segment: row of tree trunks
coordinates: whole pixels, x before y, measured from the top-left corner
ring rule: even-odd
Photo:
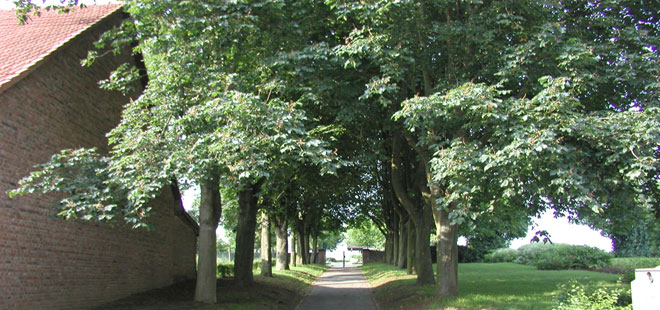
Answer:
[[[433,272],[429,239],[431,231],[430,227],[431,207],[428,203],[424,203],[414,202],[410,197],[405,176],[406,170],[412,170],[410,164],[404,162],[402,157],[403,149],[401,138],[396,135],[392,137],[392,150],[391,171],[392,187],[399,202],[404,208],[414,223],[415,233],[415,258],[414,262],[417,273],[417,279],[416,283],[421,285],[434,284],[435,280]]]
[[[401,251],[405,252],[405,243],[401,243],[401,217],[407,217],[406,211],[401,208],[393,192],[391,181],[391,169],[389,160],[381,162],[382,171],[377,171],[378,179],[384,194],[382,206],[385,225],[385,232],[386,240],[384,262],[396,266],[403,264],[405,269],[405,258],[401,260]]]

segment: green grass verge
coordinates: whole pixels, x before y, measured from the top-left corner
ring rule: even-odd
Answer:
[[[579,270],[561,270],[557,271],[537,270],[535,267],[510,263],[474,263],[459,265],[459,296],[455,298],[445,299],[434,298],[434,286],[415,286],[415,275],[405,275],[405,270],[399,270],[389,265],[383,264],[367,264],[361,268],[374,288],[376,298],[385,309],[412,306],[429,309],[484,309],[493,310],[500,309],[523,310],[552,309],[554,302],[554,297],[559,293],[558,284],[565,283],[572,279],[591,287],[598,287],[615,288],[619,287],[630,288],[618,282],[619,275]]]
[[[273,269],[274,278],[269,278],[259,277],[259,281],[262,281],[266,283],[276,283],[276,285],[301,293],[305,293],[319,276],[330,267],[319,265],[302,265],[304,266],[291,267],[291,269],[281,271]],[[260,270],[254,270],[255,274],[259,274]]]
[[[220,304],[222,309],[231,310],[276,309],[289,308],[296,305],[299,300],[311,287],[312,283],[329,267],[318,265],[305,265],[303,266],[293,267],[289,270],[279,271],[273,269],[273,277],[261,277],[259,267],[252,270],[259,287],[242,290],[223,291]]]

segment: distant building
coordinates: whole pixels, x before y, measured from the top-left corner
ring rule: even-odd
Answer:
[[[56,217],[51,207],[56,196],[29,195],[9,199],[6,192],[17,187],[17,181],[32,171],[35,164],[46,162],[51,155],[65,148],[96,147],[103,152],[108,152],[105,134],[118,124],[123,104],[131,99],[118,93],[100,90],[96,84],[121,63],[135,63],[131,55],[101,57],[91,68],[81,68],[80,61],[103,32],[120,22],[124,17],[120,5],[95,5],[66,14],[43,11],[41,17],[33,17],[27,25],[19,26],[13,11],[0,10],[0,309],[84,309],[139,292],[168,285],[176,281],[195,277],[195,248],[198,226],[183,210],[177,187],[166,188],[155,202],[152,222],[156,227],[155,231],[133,230],[124,224],[111,225],[77,220],[67,221]]]

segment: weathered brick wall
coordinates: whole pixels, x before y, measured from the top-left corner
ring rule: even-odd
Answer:
[[[383,262],[384,260],[384,251],[381,251],[369,250],[366,249],[362,251],[363,263],[364,264],[366,264],[378,262]]]
[[[192,228],[174,215],[175,202],[170,189],[164,189],[155,205],[156,212],[152,220],[157,229],[153,231],[133,230],[123,225],[110,226],[106,224],[56,218],[52,210],[53,196],[30,195],[9,199],[5,191],[15,188],[19,179],[29,173],[35,164],[47,161],[51,155],[65,148],[88,147],[95,146],[107,152],[105,134],[118,123],[122,104],[129,100],[119,94],[98,89],[97,81],[106,77],[110,71],[122,62],[133,61],[128,55],[123,59],[104,57],[91,68],[80,68],[80,61],[101,30],[118,21],[119,15],[115,14],[111,19],[80,36],[58,51],[28,76],[0,94],[0,309],[83,309],[138,292],[171,284],[174,280],[195,275],[195,236]]]

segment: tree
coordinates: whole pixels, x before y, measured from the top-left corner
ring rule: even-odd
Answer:
[[[560,211],[620,208],[623,204],[611,198],[627,196],[642,208],[650,208],[645,192],[653,191],[657,159],[657,132],[647,128],[656,128],[658,25],[653,11],[642,1],[570,2],[556,1],[536,2],[514,1],[435,1],[368,2],[332,1],[339,15],[349,23],[358,24],[337,51],[349,58],[348,65],[373,74],[362,99],[401,109],[394,118],[404,125],[406,130],[393,129],[393,137],[406,142],[414,151],[415,158],[396,157],[394,168],[405,167],[406,161],[423,168],[418,177],[428,187],[419,189],[425,203],[434,214],[438,244],[438,295],[457,295],[456,244],[458,225],[501,208],[526,208],[532,214],[546,208],[554,208]],[[393,183],[401,200],[413,197],[405,185]],[[397,169],[393,169],[393,180],[406,180]],[[409,212],[413,218],[420,213]],[[602,184],[594,180],[608,180]]]
[[[319,238],[319,242],[324,246],[323,248],[329,251],[336,249],[337,245],[343,241],[343,237],[341,233],[339,231],[333,230],[335,231],[321,231]]]
[[[282,226],[293,225],[303,251],[309,247],[309,237],[324,212],[353,201],[365,202],[364,212],[387,235],[387,260],[395,260],[397,233],[408,216],[408,253],[414,253],[418,284],[436,283],[438,296],[457,295],[457,238],[462,224],[479,228],[480,218],[492,216],[512,225],[547,208],[574,215],[596,226],[607,226],[613,234],[622,232],[632,214],[644,214],[644,219],[656,218],[659,187],[659,53],[660,27],[656,10],[646,1],[390,1],[242,1],[221,3],[162,1],[129,1],[127,6],[134,19],[106,37],[114,49],[136,37],[152,78],[144,97],[128,106],[124,122],[110,137],[116,148],[111,160],[87,150],[61,154],[58,169],[72,169],[93,176],[93,183],[106,191],[77,191],[71,200],[79,209],[63,208],[64,215],[111,218],[117,212],[137,226],[148,211],[144,204],[174,175],[202,182],[217,175],[240,195],[250,215],[261,184],[276,175],[283,185],[272,182],[275,209],[280,237],[287,232]],[[355,165],[345,171],[347,183],[324,187],[313,183],[314,163],[332,163],[330,153]],[[109,88],[140,77],[138,71],[123,67],[104,84]],[[433,277],[428,239],[434,223],[438,248],[438,274]],[[68,178],[59,183],[65,187],[81,185],[84,178]],[[330,199],[329,208],[312,205],[314,199]],[[307,133],[328,134],[336,152],[324,140]],[[102,210],[92,207],[99,199],[104,202]],[[353,184],[358,189],[334,193]],[[214,214],[209,206],[200,218]],[[118,196],[108,195],[108,191],[126,193]],[[91,52],[90,59],[102,54]]]
[[[108,47],[116,51],[137,40],[134,51],[144,53],[149,76],[149,83],[143,95],[137,100],[126,105],[122,121],[109,135],[113,151],[110,157],[104,157],[87,150],[66,152],[43,167],[45,172],[37,172],[25,179],[17,193],[39,190],[64,192],[70,195],[62,200],[62,214],[69,217],[82,216],[87,219],[110,220],[121,217],[135,226],[144,226],[150,210],[148,203],[174,177],[193,181],[201,185],[202,193],[200,212],[200,250],[196,301],[215,303],[215,232],[220,214],[219,182],[227,182],[238,191],[241,208],[247,206],[247,228],[239,231],[254,231],[254,225],[250,225],[259,185],[268,175],[273,154],[291,158],[299,155],[318,158],[327,163],[331,154],[318,139],[307,139],[302,121],[304,114],[296,108],[296,102],[278,99],[273,84],[259,78],[265,74],[264,60],[279,51],[279,41],[261,36],[270,32],[262,30],[260,22],[281,15],[282,3],[270,3],[265,6],[255,3],[216,2],[212,3],[168,1],[126,1],[125,10],[132,16],[122,26],[104,35],[96,47],[102,51]],[[141,78],[139,70],[123,65],[101,85],[110,89],[125,90],[129,82]],[[71,186],[43,187],[43,177],[60,179]],[[58,166],[64,161],[69,168],[86,161],[87,166],[78,167],[73,179],[68,178],[70,172]],[[89,183],[85,179],[95,182],[96,187],[87,186],[82,196],[74,187]],[[87,64],[104,54],[96,51],[90,51]],[[236,276],[238,280],[250,281],[252,259],[246,278]]]
[[[385,243],[385,236],[370,222],[365,221],[359,226],[347,229],[345,242],[350,245],[354,245],[378,249],[380,250],[384,249]]]
[[[272,266],[271,262],[272,258],[271,251],[272,247],[271,244],[271,231],[270,218],[266,212],[262,212],[261,217],[261,231],[260,235],[261,255],[261,276],[266,277],[272,277]]]

